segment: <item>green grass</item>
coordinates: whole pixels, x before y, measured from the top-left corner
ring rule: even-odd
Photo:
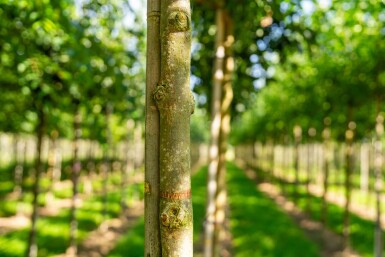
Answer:
[[[69,209],[61,209],[59,214],[53,217],[41,217],[37,224],[38,231],[37,236],[37,240],[39,252],[39,257],[45,257],[63,253],[66,249],[69,243]],[[89,232],[96,229],[103,220],[102,207],[103,209],[102,198],[101,196],[93,196],[84,201],[83,205],[78,210],[78,242],[82,241],[87,236]],[[16,257],[23,256],[27,245],[29,229],[23,229],[16,231],[10,232],[0,237],[0,257]],[[110,192],[108,195],[108,206],[107,219],[119,216],[120,211],[120,192]]]
[[[231,217],[230,224],[231,231],[233,238],[233,248],[234,256],[241,257],[293,257],[304,256],[304,250],[306,250],[306,257],[314,257],[319,256],[317,246],[307,238],[304,234],[284,212],[280,210],[272,200],[268,198],[257,189],[255,183],[249,180],[242,171],[233,164],[228,164],[228,186]]]
[[[273,201],[269,199],[256,189],[255,184],[246,178],[241,170],[230,164],[228,167],[229,172],[228,177],[230,195],[229,200],[231,208],[231,229],[233,234],[234,252],[236,257],[283,257],[294,257],[303,256],[304,249],[306,249],[306,257],[318,257],[318,250],[316,246],[308,240],[299,228],[292,222],[290,218],[277,207]],[[192,179],[194,222],[194,242],[199,243],[199,237],[203,231],[203,224],[205,212],[207,167],[199,170]],[[127,234],[120,239],[114,250],[110,253],[109,257],[121,257],[125,256],[136,257],[143,256],[144,240],[143,236],[144,232],[144,222],[142,218]]]
[[[143,216],[138,223],[132,228],[122,237],[119,240],[117,244],[113,250],[109,253],[108,257],[121,257],[126,256],[135,257],[144,257],[144,221]]]
[[[124,235],[118,242],[115,248],[111,252],[107,257],[119,257],[128,256],[128,252],[130,257],[140,257],[144,256],[144,221],[142,217],[139,222]],[[198,240],[203,228],[203,223],[205,210],[206,190],[206,174],[207,168],[202,168],[193,176],[192,181],[193,200],[194,230],[194,242],[198,242]]]
[[[359,217],[351,213],[350,216],[350,222],[351,226],[350,229],[351,233],[350,238],[351,247],[364,257],[369,257],[373,256],[374,238],[374,222]],[[322,202],[321,198],[310,194],[310,209],[309,211],[306,205],[306,200],[307,194],[304,186],[299,186],[297,189],[298,195],[297,206],[304,211],[308,211],[309,215],[315,220],[321,221],[321,214]],[[327,225],[332,231],[342,235],[343,227],[343,222],[344,208],[328,202]],[[293,200],[294,184],[285,184],[285,190],[289,199]],[[262,172],[261,170],[256,172]],[[385,257],[385,252],[383,256]],[[384,244],[385,246],[385,239]]]

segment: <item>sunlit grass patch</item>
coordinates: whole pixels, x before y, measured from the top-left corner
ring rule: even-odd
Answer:
[[[69,244],[70,214],[70,208],[64,208],[55,216],[40,217],[37,226],[38,231],[37,236],[38,251],[39,257],[51,256],[65,252]],[[95,230],[104,219],[103,214],[103,197],[99,196],[95,196],[89,198],[84,201],[82,206],[77,210],[78,228],[78,242],[80,243],[87,236],[90,231]],[[0,237],[0,257],[6,257],[23,256],[26,248],[27,247],[29,228],[11,232],[10,232]],[[117,217],[120,212],[120,193],[116,192],[110,192],[107,196],[108,200],[107,209],[107,219]]]
[[[12,181],[0,181],[0,196],[12,192],[14,186],[14,182]],[[1,177],[1,173],[0,175]]]
[[[5,257],[19,257],[24,255],[26,248],[27,234],[24,230],[19,232],[10,234],[3,236],[0,237],[0,256]]]

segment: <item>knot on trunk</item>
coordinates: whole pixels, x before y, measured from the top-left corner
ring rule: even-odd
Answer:
[[[189,224],[189,223],[191,219],[190,215],[187,209],[183,206],[179,204],[173,203],[172,203],[165,207],[165,208],[161,215],[161,222],[164,227],[167,227],[171,229],[176,229],[184,227]]]
[[[165,99],[166,98],[168,86],[166,85],[158,85],[155,90],[153,94],[154,99],[156,103],[157,103]]]
[[[176,11],[172,12],[171,12],[168,18],[168,24],[170,33],[171,32],[184,32],[189,30],[190,28],[190,19],[188,14],[181,10]]]

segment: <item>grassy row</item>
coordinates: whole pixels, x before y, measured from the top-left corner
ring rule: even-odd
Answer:
[[[353,249],[363,256],[368,257],[373,256],[374,242],[374,222],[362,218],[352,213],[350,215],[350,243]],[[312,219],[319,221],[321,221],[322,199],[319,197],[312,195],[308,196],[306,193],[306,187],[301,185],[296,188],[297,194],[297,206],[302,210],[308,212]],[[327,216],[327,226],[333,231],[342,235],[343,227],[344,208],[335,204],[328,203]],[[295,191],[295,185],[291,183],[281,184],[281,192],[286,192],[289,199],[294,200],[293,192]],[[310,207],[307,206],[307,197],[309,197]],[[260,170],[257,170],[258,173],[264,173]],[[282,190],[282,185],[284,185],[284,190]],[[385,239],[384,244],[385,246]]]
[[[247,179],[242,171],[231,163],[228,167],[228,179],[229,201],[231,210],[230,217],[231,219],[230,224],[233,237],[234,256],[241,257],[293,257],[304,256],[304,249],[306,249],[306,257],[318,257],[318,250],[315,244],[309,241],[298,227],[294,224],[290,218],[277,207],[273,201],[265,196],[255,188],[255,184]],[[206,180],[207,168],[203,168],[192,178],[193,196],[194,220],[194,243],[200,243],[199,238],[203,230],[203,222],[205,210],[206,186]],[[143,249],[144,241],[143,235],[144,231],[144,222],[142,218],[138,224],[126,234],[118,243],[115,249],[110,253],[109,257],[121,257],[125,256],[136,257],[140,257],[144,255]]]
[[[69,243],[69,232],[70,210],[64,207],[55,217],[41,217],[37,223],[38,233],[37,241],[39,252],[39,256],[44,257],[64,253]],[[78,218],[78,239],[80,243],[89,233],[97,228],[104,219],[103,214],[103,198],[100,194],[89,197],[83,201],[83,205],[78,210],[77,216]],[[14,257],[23,256],[27,245],[29,229],[22,229],[16,231],[10,232],[4,235],[0,236],[0,257]],[[121,213],[120,204],[121,196],[119,191],[108,192],[107,219],[116,217]],[[134,191],[142,191],[143,185],[130,186],[127,192],[127,196],[132,196]],[[72,189],[64,187],[63,192],[57,191],[58,195],[66,196]],[[117,174],[110,177],[109,184],[116,183],[116,187],[119,188],[116,180]],[[95,181],[95,190],[100,187],[101,181]],[[142,194],[142,192],[137,193]]]
[[[18,207],[22,209],[22,213],[29,213],[33,210],[31,205],[33,197],[32,188],[34,181],[32,177],[25,176],[23,182],[23,191],[21,199],[9,198],[9,193],[13,191],[14,184],[13,180],[6,179],[0,180],[0,217],[6,217],[16,215]],[[51,185],[51,178],[44,176],[40,179],[40,191],[41,193],[38,200],[40,206],[46,206],[46,200],[45,193],[48,192]],[[72,194],[72,186],[68,186],[59,190],[52,189],[55,197],[60,199],[67,198],[71,198]],[[101,192],[103,180],[99,174],[97,177],[92,177],[92,187],[94,191]],[[119,172],[115,171],[109,174],[109,184],[114,184],[119,185],[121,177]],[[65,161],[63,167],[62,180],[67,179],[69,182],[69,174],[67,174],[71,169],[71,161]],[[11,169],[9,170],[0,170],[0,179],[2,174],[14,171]],[[79,188],[80,192],[84,192],[84,184],[79,182]],[[86,174],[87,170],[82,170],[81,174]],[[83,161],[83,167],[86,167],[86,161]],[[90,179],[83,175],[81,179]]]
[[[351,176],[352,202],[358,204],[364,208],[374,208],[375,204],[375,197],[374,186],[371,184],[374,184],[374,178],[372,174],[370,177],[370,186],[368,191],[361,190],[360,185],[360,174],[357,172],[353,172]],[[339,170],[331,170],[329,176],[328,183],[329,189],[328,187],[328,192],[343,196],[344,196],[345,192],[345,171],[341,169]],[[284,177],[282,179],[294,182],[295,178],[295,169],[291,168],[288,168],[283,171],[279,167],[276,175],[281,176],[284,172]],[[305,170],[301,170],[299,174],[299,184],[305,185],[307,178]],[[260,172],[260,175],[269,180],[273,182],[272,174],[264,169],[266,168],[258,168],[266,172]],[[316,184],[321,187],[322,181],[316,182],[314,171],[313,172],[311,184]],[[385,213],[385,205],[381,205],[381,211]],[[381,193],[385,194],[385,187]],[[335,177],[338,172],[338,181]]]
[[[245,175],[242,170],[232,164],[228,164],[228,182],[229,200],[231,211],[230,217],[231,217],[230,225],[233,238],[233,248],[235,256],[240,257],[296,257],[301,256],[314,257],[319,256],[319,250],[316,245],[306,238],[304,234],[294,223],[272,200],[268,198],[256,188],[255,183],[249,180]]]

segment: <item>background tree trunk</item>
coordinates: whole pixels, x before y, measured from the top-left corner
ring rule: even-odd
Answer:
[[[329,179],[330,155],[330,119],[325,117],[324,122],[324,129],[322,134],[324,142],[323,143],[323,163],[324,161],[323,168],[323,186],[322,201],[321,220],[324,225],[328,224],[327,223],[327,214],[328,208],[327,210],[328,204],[327,200],[328,188]]]
[[[81,117],[78,104],[76,104],[76,108],[74,118],[73,128],[74,128],[73,154],[73,158],[72,177],[71,176],[72,182],[72,200],[70,214],[70,244],[68,249],[68,253],[72,256],[76,256],[77,252],[77,232],[78,228],[77,215],[78,189],[78,181],[81,169],[81,163],[79,159],[79,148],[81,133]]]
[[[298,125],[296,125],[293,130],[295,142],[294,157],[294,167],[295,171],[294,186],[294,202],[297,202],[298,200],[299,195],[298,190],[300,179],[299,180],[300,158],[300,150],[299,152],[302,136],[302,128]]]
[[[38,251],[36,239],[37,229],[37,222],[39,214],[38,198],[40,193],[40,183],[41,173],[43,172],[42,155],[42,148],[43,136],[45,131],[46,119],[44,111],[40,110],[38,113],[38,121],[36,133],[37,133],[37,137],[36,152],[37,154],[35,162],[35,179],[33,189],[33,197],[31,223],[31,229],[29,235],[27,251],[27,257],[37,257],[37,253]]]
[[[219,162],[217,176],[217,189],[215,203],[216,207],[215,216],[214,250],[214,256],[224,256],[226,237],[227,230],[225,226],[226,217],[227,201],[226,170],[226,157],[228,140],[228,136],[230,132],[231,124],[230,126],[231,114],[231,104],[233,99],[232,78],[234,67],[234,61],[232,55],[232,46],[234,42],[232,19],[227,11],[223,13],[225,25],[225,40],[224,45],[225,49],[224,76],[221,100],[221,118],[219,144]]]
[[[351,193],[351,179],[353,163],[353,149],[354,131],[356,127],[355,123],[351,121],[351,114],[352,110],[349,107],[349,121],[348,128],[345,134],[346,145],[345,154],[345,200],[344,219],[343,234],[345,246],[349,246],[350,226],[350,215]]]
[[[21,208],[19,208],[21,205],[22,195],[23,189],[23,182],[24,162],[25,160],[23,159],[26,148],[26,140],[20,139],[20,136],[17,134],[14,135],[15,152],[14,161],[15,159],[14,178],[14,187],[13,192],[15,193],[17,200],[18,198],[18,203],[17,214],[21,214]]]
[[[375,257],[383,257],[383,233],[381,225],[381,200],[383,185],[383,181],[382,170],[383,166],[382,145],[381,138],[383,134],[384,130],[384,126],[383,124],[384,120],[383,115],[379,114],[376,120],[376,129],[375,152],[375,171],[374,169],[375,177],[375,189],[376,209],[375,232],[375,242],[374,247]]]
[[[222,86],[224,74],[224,64],[225,51],[224,47],[225,33],[225,26],[223,16],[223,9],[219,7],[216,11],[216,32],[215,53],[212,97],[211,114],[212,118],[211,123],[211,140],[210,144],[208,173],[206,215],[204,249],[204,256],[209,257],[213,256],[214,242],[215,214],[216,207],[215,198],[218,186],[217,183],[217,176],[219,165],[219,151],[220,129],[222,117],[221,116],[221,104]]]
[[[312,181],[312,170],[314,166],[314,147],[315,141],[314,143],[314,138],[316,135],[316,129],[312,128],[311,127],[308,131],[309,141],[306,148],[307,152],[306,154],[307,156],[306,177],[306,197],[307,195],[306,202],[306,207],[307,211],[311,211],[311,200],[310,185]]]
[[[145,138],[145,208],[144,212],[145,220],[145,256],[157,257],[161,256],[160,232],[159,215],[159,126],[159,114],[153,96],[156,86],[160,79],[160,0],[147,0],[147,51],[146,74],[146,105]]]
[[[131,149],[130,144],[132,143],[131,138],[132,132],[135,125],[134,121],[130,119],[130,120],[127,121],[126,126],[127,131],[126,138],[125,143],[124,141],[123,160],[123,164],[121,170],[121,199],[120,203],[122,212],[124,212],[127,208],[127,192],[129,174],[132,173],[133,167],[133,160],[132,155],[133,151]],[[134,151],[136,150],[135,148]]]
[[[111,116],[113,111],[113,107],[111,103],[107,102],[106,105],[106,111],[105,115],[106,119],[106,145],[104,151],[104,158],[102,166],[103,188],[103,208],[102,213],[103,217],[103,221],[105,221],[108,219],[108,185],[109,173],[112,172],[112,164],[111,166],[112,158],[111,154],[112,148],[112,139],[110,121],[111,123]],[[101,228],[102,230],[106,230],[108,229],[107,224],[103,222]]]

